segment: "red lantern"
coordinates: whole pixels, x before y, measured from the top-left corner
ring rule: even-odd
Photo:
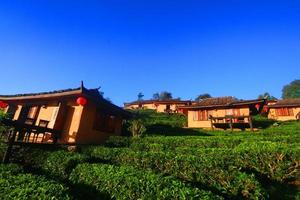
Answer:
[[[83,97],[78,97],[76,101],[77,103],[78,104],[82,106],[83,106],[87,104],[87,99]]]
[[[9,105],[8,104],[2,101],[0,101],[0,108],[5,108]]]
[[[260,104],[256,104],[255,106],[258,111],[260,107]]]

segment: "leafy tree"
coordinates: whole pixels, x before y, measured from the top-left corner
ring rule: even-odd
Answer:
[[[156,100],[165,100],[172,99],[172,93],[165,91],[163,91],[159,93],[157,92],[153,94],[153,99]]]
[[[300,98],[300,80],[295,80],[293,81],[289,84],[284,86],[282,90],[282,97],[283,99],[294,98]]]
[[[199,101],[203,99],[209,98],[213,97],[209,94],[207,93],[202,94],[198,95],[195,99],[195,101]]]
[[[161,101],[162,100],[167,100],[172,99],[172,93],[165,91],[161,92],[159,96],[161,97],[159,97]]]
[[[158,92],[153,94],[153,99],[155,100],[159,100],[160,98],[160,96]]]
[[[268,100],[277,100],[277,98],[271,95],[267,92],[264,93],[259,95],[258,98],[261,99],[266,98]]]
[[[133,137],[141,137],[142,135],[146,130],[146,128],[143,123],[142,120],[138,119],[137,120],[133,120],[131,121],[129,126],[128,129],[131,133]]]
[[[139,92],[137,96],[138,96],[138,101],[139,101],[143,100],[144,94],[141,92]]]

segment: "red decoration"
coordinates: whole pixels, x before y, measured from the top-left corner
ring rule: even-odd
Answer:
[[[260,107],[260,104],[256,104],[255,106],[258,111]]]
[[[5,108],[9,105],[8,104],[2,101],[0,101],[0,108]]]
[[[78,97],[76,101],[77,103],[78,104],[82,106],[83,106],[87,104],[87,99],[83,97]]]

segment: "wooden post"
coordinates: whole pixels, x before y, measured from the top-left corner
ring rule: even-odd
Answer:
[[[9,133],[8,144],[8,146],[4,154],[3,158],[2,163],[8,163],[10,158],[14,142],[15,142],[16,136],[16,132],[18,131],[14,130],[10,130],[12,131],[12,135],[11,137]]]
[[[250,130],[253,131],[253,125],[252,120],[252,116],[249,116],[248,120],[249,119]]]
[[[211,129],[214,130],[213,119],[213,118],[214,117],[210,116],[211,125]]]
[[[231,132],[233,132],[233,120],[231,116],[230,119],[230,124],[229,124]]]

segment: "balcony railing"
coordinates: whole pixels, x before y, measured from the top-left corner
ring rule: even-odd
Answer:
[[[232,132],[234,128],[245,130],[243,129],[250,128],[252,132],[253,130],[252,116],[239,116],[228,115],[221,117],[217,117],[209,116],[209,117],[211,121],[211,128],[213,129],[215,128],[230,129]]]
[[[25,144],[56,144],[60,136],[60,131],[45,127],[38,126],[21,123],[18,121],[11,120],[7,119],[2,119],[1,124],[7,127],[2,133],[1,136],[8,144],[8,146],[3,159],[3,162],[8,162],[12,150],[12,146],[18,144],[18,145]]]

